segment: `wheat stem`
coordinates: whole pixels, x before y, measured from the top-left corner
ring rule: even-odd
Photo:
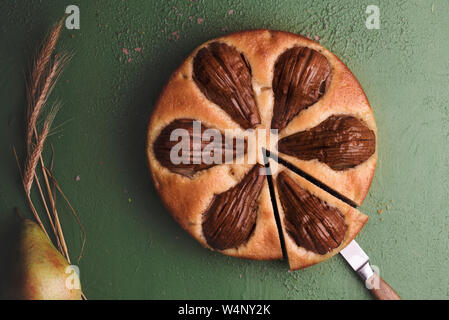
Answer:
[[[35,175],[35,181],[39,191],[40,196],[42,201],[53,232],[56,236],[56,229],[54,224],[53,219],[50,213],[41,185],[38,177],[36,173]],[[62,251],[62,247],[60,242],[59,237],[56,237],[57,245],[60,251]]]
[[[50,182],[49,182],[48,178],[42,158],[40,158],[42,171],[47,190],[47,194],[49,198],[52,210],[56,228],[57,231],[56,236],[60,239],[63,252],[62,252],[70,264],[70,258],[68,253],[68,249],[66,243],[63,233],[59,218],[59,215],[56,206],[55,200],[52,194]]]
[[[65,194],[51,171],[47,168],[45,168],[48,173],[48,175],[52,180],[53,184],[61,195],[70,209],[73,215],[83,234],[83,241],[79,256],[78,257],[78,264],[82,256],[86,242],[86,238],[87,238],[85,230],[74,208],[73,207]]]

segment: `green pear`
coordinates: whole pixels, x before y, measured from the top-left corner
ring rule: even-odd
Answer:
[[[12,291],[14,292],[14,298],[28,300],[80,300],[82,293],[78,275],[73,266],[70,266],[68,262],[54,246],[38,224],[28,219],[23,219],[19,239],[17,257],[17,264],[15,268],[15,274]]]

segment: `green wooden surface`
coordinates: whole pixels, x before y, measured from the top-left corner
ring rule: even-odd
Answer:
[[[88,241],[84,256],[79,265],[85,293],[90,299],[171,298],[265,299],[370,299],[369,294],[340,256],[302,271],[288,273],[286,261],[256,262],[227,257],[204,249],[178,226],[163,207],[154,189],[146,167],[145,142],[147,121],[160,91],[171,73],[196,46],[209,39],[234,31],[258,28],[280,29],[320,38],[320,43],[338,55],[358,77],[373,107],[379,131],[379,164],[369,195],[360,210],[372,217],[357,239],[380,269],[381,275],[405,298],[449,298],[448,230],[449,158],[449,2],[443,1],[136,1],[79,0],[75,1],[23,1],[2,0],[0,7],[0,272],[7,268],[14,206],[18,206],[29,216],[11,148],[14,144],[23,156],[24,78],[31,57],[46,31],[63,13],[68,4],[78,4],[81,14],[81,30],[63,30],[58,49],[72,50],[74,57],[57,85],[53,97],[65,102],[54,123],[62,126],[50,139],[56,153],[55,174],[78,212],[88,234]],[[73,258],[78,254],[81,242],[80,233],[68,210],[63,210],[61,216]],[[380,8],[381,30],[367,30],[365,6],[375,3]],[[123,48],[128,48],[130,55],[123,54]]]

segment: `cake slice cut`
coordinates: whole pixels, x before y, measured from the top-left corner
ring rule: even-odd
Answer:
[[[276,202],[286,252],[289,264],[290,270],[301,269],[326,260],[336,254],[352,241],[361,230],[368,219],[366,215],[338,199],[282,166],[278,164],[278,170],[273,176],[273,183],[275,192]]]

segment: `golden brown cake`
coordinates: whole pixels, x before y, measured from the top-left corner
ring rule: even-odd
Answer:
[[[361,204],[366,196],[374,174],[377,160],[377,131],[372,111],[365,95],[357,80],[345,65],[332,53],[313,41],[298,35],[279,31],[255,30],[236,33],[206,42],[196,49],[173,74],[162,92],[150,120],[148,132],[147,151],[152,178],[162,201],[178,223],[204,246],[231,256],[255,259],[281,259],[282,253],[279,234],[283,235],[291,269],[297,269],[325,260],[343,248],[360,231],[367,219],[363,214],[281,166],[272,178],[277,199],[271,199],[269,187],[261,157],[257,157],[257,164],[248,160],[256,147],[249,137],[259,129],[277,129],[279,137],[278,143],[273,145],[261,144],[272,152],[357,204]],[[170,155],[180,141],[172,138],[176,128],[188,133],[190,153],[185,155],[188,161],[174,163]],[[210,152],[207,141],[200,140],[211,128],[220,134],[219,140],[213,142],[221,147],[211,154],[223,163],[211,163],[201,158],[201,152]],[[281,223],[278,230],[272,201],[277,201]],[[231,143],[224,138],[230,129],[234,129]],[[236,149],[236,140],[243,141],[243,152]],[[195,131],[194,120],[200,124]],[[231,161],[224,155],[231,154]]]

